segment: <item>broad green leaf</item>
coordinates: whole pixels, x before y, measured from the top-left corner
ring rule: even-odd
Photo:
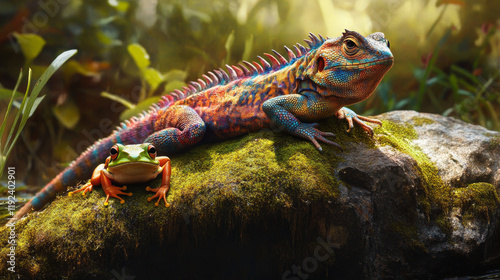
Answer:
[[[191,16],[192,17],[196,18],[206,23],[210,23],[211,22],[211,18],[209,14],[201,12],[201,11],[194,9],[190,9],[186,7],[182,10],[184,18],[187,20],[190,20]]]
[[[458,92],[457,93],[460,95],[467,96],[471,98],[475,98],[475,95],[472,93],[466,90],[460,89],[456,91]]]
[[[126,12],[128,9],[130,5],[130,4],[124,1],[110,0],[108,0],[108,4],[111,6],[112,6],[118,11],[122,12]]]
[[[46,70],[41,76],[33,88],[31,95],[35,98],[38,96],[41,90],[48,80],[54,73],[57,70],[70,58],[77,53],[77,50],[73,49],[74,50],[69,50],[62,53],[52,62]]]
[[[66,128],[71,129],[77,124],[80,119],[80,113],[79,108],[72,100],[68,100],[67,102],[61,105],[52,107],[52,110],[55,116],[59,121],[62,125],[63,124]]]
[[[426,85],[429,86],[430,86],[441,81],[440,77],[438,76],[434,77],[433,77],[427,80]]]
[[[403,99],[397,102],[394,108],[395,109],[400,109],[402,108],[411,102],[412,101],[408,98],[404,99]]]
[[[132,109],[128,109],[126,110],[121,113],[119,118],[122,120],[126,120],[131,118],[132,117],[137,115],[144,111],[147,111],[152,104],[158,102],[158,100],[162,97],[158,96],[154,96],[146,99],[143,101],[139,103]]]
[[[36,109],[45,97],[46,96],[39,96],[41,97],[37,97],[33,103],[32,108],[31,106],[30,111],[28,117],[31,117]],[[16,108],[21,109],[21,103],[18,101],[14,101],[13,104]],[[25,113],[28,108],[26,108],[27,106],[24,107],[22,111],[22,114],[26,114]],[[29,98],[31,98],[30,96]]]
[[[185,86],[187,84],[181,81],[174,80],[174,81],[169,82],[165,85],[164,92],[168,93],[174,91],[176,89],[180,89]]]
[[[187,77],[187,72],[179,69],[174,69],[164,74],[164,80],[168,82],[175,81],[185,81]]]
[[[39,96],[41,97],[37,97],[34,102],[29,113],[29,116],[27,117],[31,117],[35,111],[37,107],[38,107],[45,97],[46,96]]]
[[[29,33],[23,34],[22,34],[15,32],[14,35],[16,38],[27,61],[30,62],[35,58],[36,58],[41,51],[46,42],[45,41],[41,36],[34,34]]]
[[[101,26],[105,26],[115,21],[120,18],[117,16],[109,16],[111,17],[104,18],[96,21],[95,24]]]
[[[117,102],[123,105],[129,109],[134,109],[136,105],[133,104],[127,100],[121,97],[108,92],[101,92],[101,96]]]
[[[454,108],[449,108],[443,112],[442,115],[446,117],[451,114],[454,110]]]
[[[162,74],[157,70],[153,68],[149,67],[143,70],[143,72],[144,79],[145,79],[152,89],[154,91],[163,80],[164,78]]]
[[[13,90],[4,88],[0,88],[0,100],[7,100],[11,99],[13,92]],[[14,98],[19,98],[23,97],[24,94],[17,91],[14,94]]]
[[[148,53],[147,52],[141,45],[137,44],[132,44],[128,45],[127,49],[129,53],[132,57],[138,67],[141,71],[148,67],[150,64],[150,58]]]
[[[234,31],[234,29],[229,35],[227,39],[226,40],[225,44],[225,48],[227,52],[231,52],[230,51],[234,43],[235,38]]]
[[[99,30],[95,32],[95,36],[96,36],[99,42],[109,47],[112,46],[118,46],[122,44],[122,42],[121,41],[114,38],[111,35]]]
[[[230,62],[231,52],[232,47],[234,43],[235,38],[234,31],[235,30],[233,30],[228,37],[225,43],[226,57],[226,63],[228,63]]]
[[[450,74],[448,78],[450,87],[452,88],[453,94],[456,98],[456,96],[458,93],[459,88],[458,84],[458,80],[455,74]]]
[[[250,34],[250,36],[246,38],[245,43],[244,51],[242,56],[242,60],[248,60],[250,57],[252,53],[254,39],[254,35],[252,34]]]
[[[96,73],[86,70],[79,62],[75,60],[71,60],[65,65],[62,71],[63,71],[63,75],[65,82],[69,82],[72,77],[76,74],[80,74],[84,76],[88,76],[88,77],[97,75]]]

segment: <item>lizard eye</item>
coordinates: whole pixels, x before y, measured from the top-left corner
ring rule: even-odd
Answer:
[[[352,49],[358,46],[351,40],[349,39],[345,41],[346,46],[348,49]]]
[[[390,42],[391,41],[387,40],[387,46],[390,50]]]
[[[148,150],[148,152],[151,158],[154,159],[155,159],[157,153],[156,149],[153,145],[149,145]]]
[[[114,145],[110,150],[110,156],[112,160],[116,159],[118,155],[119,151],[119,149],[117,145]]]
[[[358,45],[357,40],[354,38],[346,38],[343,42],[343,44],[342,51],[345,56],[349,57],[353,56],[358,53],[358,52],[360,49]]]

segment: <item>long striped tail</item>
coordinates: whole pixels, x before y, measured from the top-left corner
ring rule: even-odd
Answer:
[[[109,136],[98,141],[91,146],[66,168],[53,179],[14,215],[13,220],[15,221],[21,218],[32,210],[38,210],[53,200],[58,192],[64,191],[70,186],[75,186],[79,181],[89,179],[95,167],[104,162],[109,153],[110,148],[116,143],[127,144],[133,144],[142,143],[154,130],[155,113],[138,119],[136,118],[123,124]]]

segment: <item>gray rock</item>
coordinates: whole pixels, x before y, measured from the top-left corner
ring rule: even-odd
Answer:
[[[426,209],[425,202],[429,190],[417,169],[420,164],[415,158],[401,152],[390,146],[383,146],[373,150],[360,147],[345,155],[345,159],[338,167],[338,175],[351,189],[342,193],[342,203],[346,206],[355,209],[361,232],[373,232],[364,236],[364,240],[356,241],[370,244],[363,248],[362,258],[363,278],[370,279],[383,279],[436,278],[452,275],[460,275],[478,273],[478,268],[493,265],[500,268],[500,255],[498,235],[499,227],[498,194],[500,190],[500,134],[450,118],[429,114],[413,112],[392,112],[376,117],[403,125],[411,125],[417,134],[407,142],[421,150],[436,169],[441,181],[442,187],[438,195],[448,196],[446,205],[438,200],[431,203],[431,209]],[[464,189],[474,183],[488,183],[476,185],[463,204],[455,201],[459,199],[457,193],[468,192]],[[464,209],[464,204],[470,203],[484,205],[474,205],[475,209],[483,209],[479,212],[467,213],[467,219],[463,219],[464,211],[471,211],[471,207]],[[486,191],[489,202],[479,200],[480,191]]]

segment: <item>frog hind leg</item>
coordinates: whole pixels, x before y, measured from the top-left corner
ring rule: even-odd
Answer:
[[[169,158],[167,157],[160,157],[156,158],[160,161],[160,165],[162,169],[162,182],[160,186],[161,187],[155,188],[153,189],[148,186],[145,190],[155,192],[155,195],[152,196],[147,199],[148,201],[149,202],[155,198],[158,198],[157,203],[156,201],[155,206],[159,206],[159,203],[161,199],[163,199],[165,203],[165,207],[169,207],[169,204],[166,199],[166,196],[168,192],[170,187],[171,167],[171,163]]]

